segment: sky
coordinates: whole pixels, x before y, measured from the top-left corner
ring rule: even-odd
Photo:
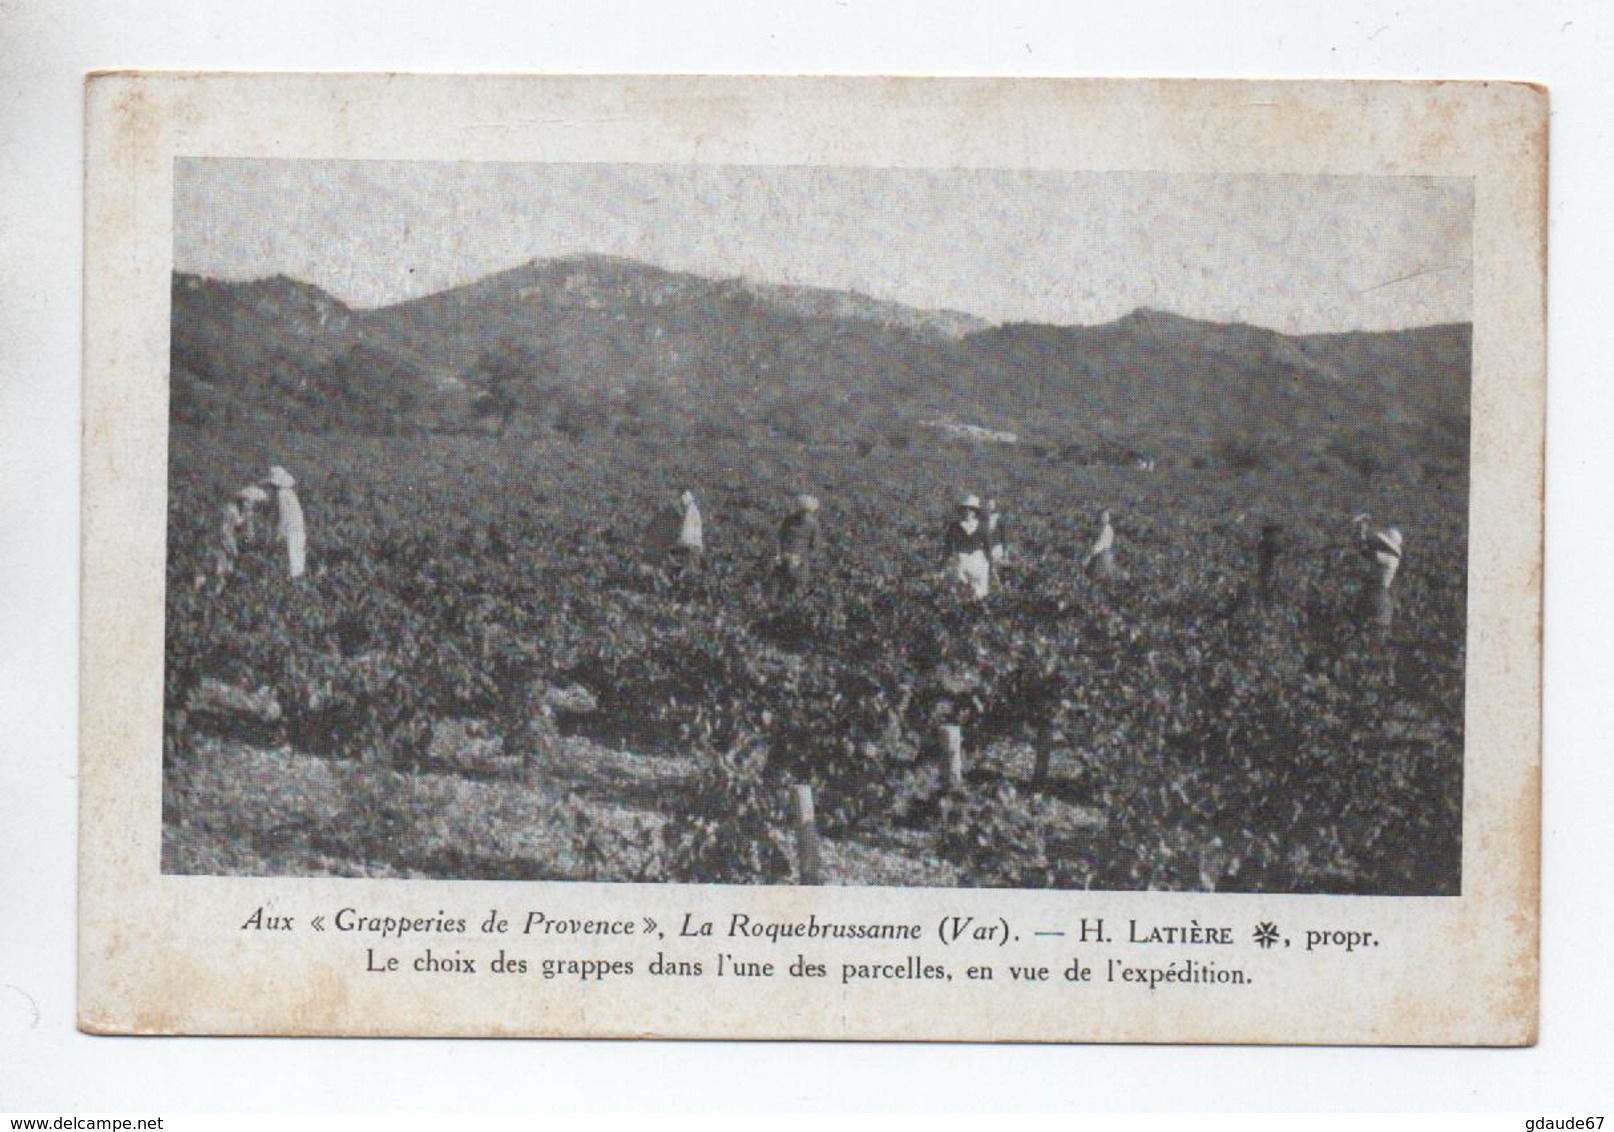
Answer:
[[[586,165],[181,158],[175,165],[174,269],[233,280],[283,274],[315,284],[355,307],[381,306],[454,286],[536,259],[591,253],[630,257],[672,270],[850,290],[914,306],[960,310],[994,321],[1099,324],[1144,307],[1215,321],[1242,321],[1291,333],[1397,328],[1469,320],[1472,308],[1472,183],[1452,178],[1197,175],[1008,170],[835,168],[804,166]]]

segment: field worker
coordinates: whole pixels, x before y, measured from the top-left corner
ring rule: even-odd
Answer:
[[[1113,578],[1116,573],[1113,551],[1115,538],[1111,520],[1111,513],[1108,509],[1101,511],[1100,522],[1100,530],[1083,563],[1083,568],[1089,577],[1098,580],[1108,580]]]
[[[303,576],[306,568],[306,528],[302,509],[294,488],[296,481],[282,466],[273,466],[264,481],[264,486],[273,488],[277,515],[274,541],[285,546],[290,577],[295,580]]]
[[[699,571],[704,548],[703,524],[701,514],[692,491],[685,489],[680,498],[681,524],[674,553],[681,562],[681,572],[685,574]]]
[[[1395,609],[1391,587],[1401,564],[1403,548],[1403,535],[1396,526],[1378,527],[1371,522],[1371,517],[1364,513],[1352,519],[1358,535],[1358,544],[1371,569],[1364,582],[1361,594],[1362,614],[1376,624],[1387,627],[1393,623]]]
[[[256,508],[269,500],[268,493],[256,485],[249,485],[236,493],[224,507],[214,550],[215,571],[214,593],[222,592],[236,568],[242,543],[250,544],[256,541]],[[194,588],[201,589],[206,580],[204,575],[198,574]]]
[[[796,509],[782,521],[778,534],[778,556],[776,574],[778,590],[782,595],[797,596],[805,592],[810,584],[811,556],[817,551],[822,533],[818,518],[819,500],[809,493],[798,496]]]
[[[964,497],[959,504],[956,518],[949,523],[944,534],[944,545],[952,577],[968,589],[977,600],[985,599],[990,592],[991,578],[990,547],[980,499],[972,494]]]
[[[1275,523],[1269,522],[1262,525],[1257,551],[1257,571],[1259,591],[1262,599],[1269,599],[1275,591],[1277,579],[1277,565],[1281,550],[1282,526]]]
[[[989,499],[985,502],[985,517],[989,557],[995,572],[1002,566],[1007,556],[1006,524],[998,509],[995,499]]]

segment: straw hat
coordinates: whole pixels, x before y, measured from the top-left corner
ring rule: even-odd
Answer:
[[[243,488],[235,494],[238,499],[254,504],[266,502],[270,497],[260,486],[250,485]]]
[[[265,482],[278,488],[291,488],[295,486],[296,480],[282,467],[277,465],[272,467],[266,477]]]
[[[798,496],[798,505],[803,512],[812,513],[817,511],[820,506],[819,500],[813,495],[804,493]]]
[[[977,512],[981,511],[981,502],[978,496],[971,494],[967,494],[960,500],[959,508],[973,510]]]

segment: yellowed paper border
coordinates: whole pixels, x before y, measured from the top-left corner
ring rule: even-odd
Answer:
[[[105,1033],[550,1035],[963,1040],[1517,1045],[1535,1040],[1539,834],[1541,511],[1544,366],[1545,94],[1526,85],[1479,84],[675,78],[100,75],[89,81],[86,225],[80,1025]],[[163,587],[173,160],[185,156],[1003,168],[1182,173],[1469,177],[1474,181],[1473,403],[1463,890],[1457,898],[1316,897],[962,890],[835,889],[177,877],[160,874]],[[776,977],[764,987],[715,980],[458,978],[367,971],[377,952],[410,960],[421,945],[309,932],[310,918],[348,908],[400,916],[547,915],[640,924],[633,937],[521,943],[533,960],[582,956],[643,964],[658,950],[641,925],[670,935],[685,923],[862,921],[918,924],[921,940],[867,952],[870,962],[950,966],[959,979],[838,983]],[[1194,987],[1194,994],[1065,980],[1071,963],[1161,968],[1199,955],[1099,948],[1137,923],[1237,929],[1267,920],[1303,931],[1371,933],[1381,946],[1294,960],[1239,951],[1248,985]],[[1072,934],[1016,953],[1055,972],[1050,986],[968,985],[961,972],[973,962],[1008,963],[992,943],[944,942],[949,916],[1016,929],[1056,923]],[[726,940],[725,951],[786,966],[803,950],[787,942]],[[258,908],[298,924],[286,937],[241,930]],[[458,945],[489,960],[500,945],[473,938]]]

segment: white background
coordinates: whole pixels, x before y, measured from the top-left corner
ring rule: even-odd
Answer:
[[[1614,206],[1614,8],[1597,2],[1415,1],[1309,4],[1286,0],[1078,3],[636,2],[339,3],[335,0],[92,0],[77,4],[0,0],[0,1111],[845,1107],[1312,1110],[1497,1109],[1556,1113],[1614,1108],[1614,794],[1609,720],[1611,603],[1601,600],[1614,545],[1607,533],[1614,475],[1607,325],[1613,320]],[[1542,1041],[1536,1049],[1508,1051],[507,1042],[106,1039],[75,1032],[76,621],[82,72],[97,68],[1188,76],[1520,78],[1552,87],[1552,142]]]

